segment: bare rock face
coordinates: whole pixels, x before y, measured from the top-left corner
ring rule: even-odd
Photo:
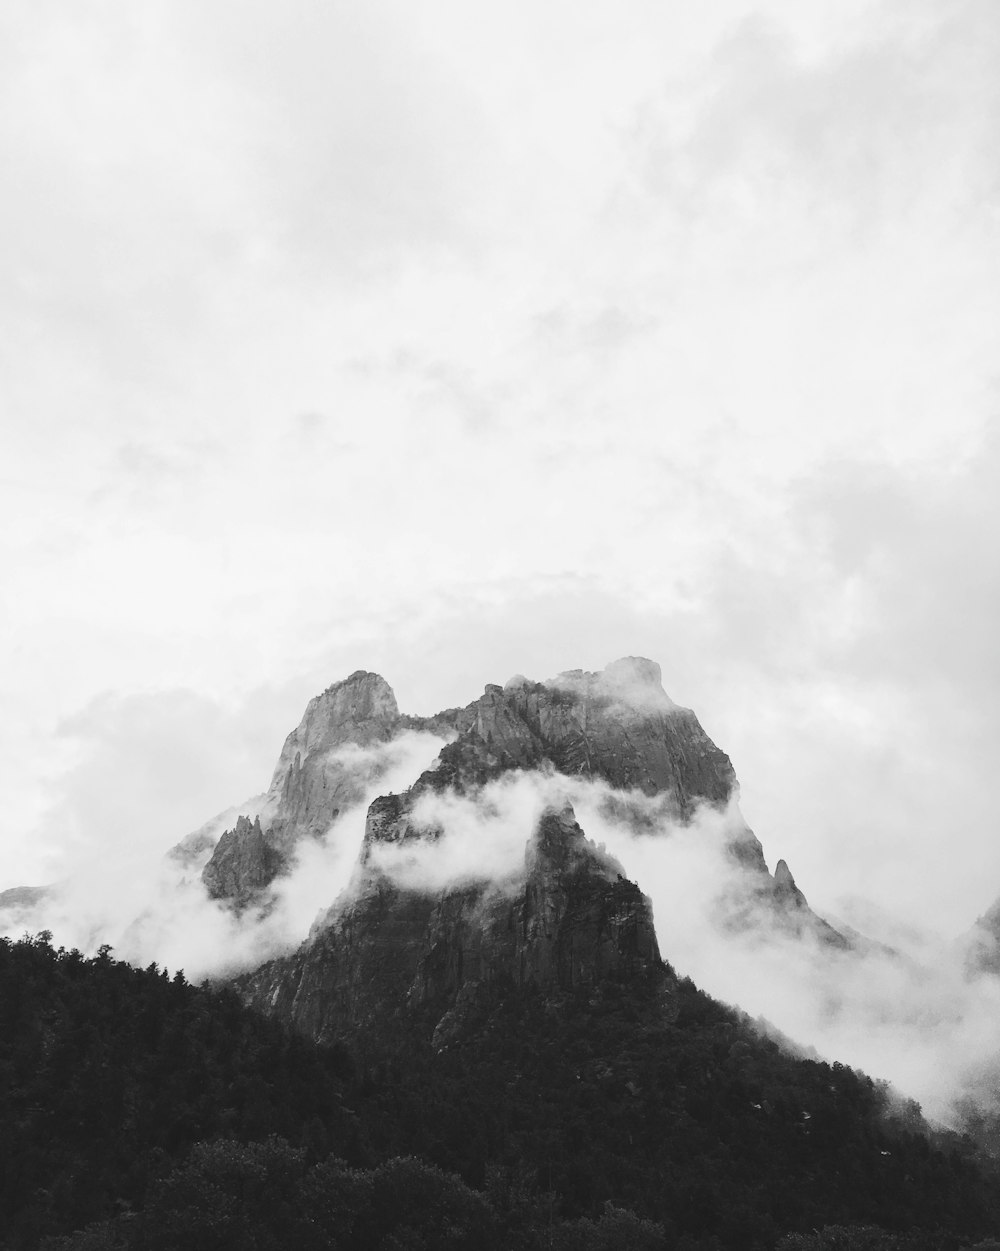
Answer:
[[[501,887],[479,882],[436,894],[400,890],[374,871],[361,895],[348,904],[293,957],[266,965],[237,983],[246,1001],[264,1011],[276,1013],[297,1029],[318,1040],[330,1041],[368,1030],[384,1038],[397,1021],[419,1019],[437,1047],[448,1044],[510,987],[531,987],[553,994],[596,984],[607,978],[625,979],[642,975],[667,976],[660,962],[649,900],[622,875],[621,866],[586,839],[571,810],[546,813],[527,843],[523,876]],[[393,820],[383,820],[377,831],[398,838],[407,816],[401,809]]]
[[[238,906],[246,906],[260,890],[271,882],[282,866],[282,856],[269,842],[262,831],[259,815],[251,823],[246,816],[240,816],[234,828],[224,832],[210,860],[203,870],[202,879],[211,897],[232,899]]]
[[[798,888],[785,860],[781,859],[777,862],[774,873],[774,892],[775,898],[788,908],[802,908],[807,906],[805,897]]]
[[[659,665],[643,658],[627,658],[611,663],[601,674],[570,670],[544,683],[533,683],[518,675],[504,686],[488,685],[483,696],[465,709],[438,714],[458,734],[455,742],[442,753],[442,779],[455,786],[478,785],[508,769],[550,766],[563,773],[601,779],[618,789],[638,789],[649,795],[671,795],[678,818],[686,819],[699,801],[725,805],[735,788],[735,775],[728,757],[708,738],[693,712],[675,705],[661,688]]]
[[[405,729],[425,729],[453,737],[432,773],[420,780],[423,787],[470,789],[513,769],[552,768],[563,773],[604,780],[612,787],[662,796],[676,818],[686,820],[700,801],[724,806],[736,788],[730,759],[712,743],[691,711],[675,705],[662,689],[658,664],[634,656],[611,663],[601,674],[573,670],[541,684],[513,678],[505,687],[489,685],[482,696],[464,709],[450,709],[429,718],[401,716],[392,690],[380,675],[359,670],[310,701],[300,724],[286,739],[269,788],[259,806],[260,837],[252,833],[253,825],[239,822],[222,837],[203,871],[203,880],[212,896],[243,907],[261,898],[269,883],[286,869],[300,840],[321,837],[342,810],[359,801],[383,768],[373,748],[388,742]],[[759,845],[747,829],[738,849],[764,869]]]
[[[853,932],[848,935],[835,928],[811,909],[805,896],[798,887],[786,862],[782,859],[777,862],[773,876],[755,869],[732,890],[720,899],[719,917],[725,927],[743,936],[748,942],[771,941],[778,935],[838,950],[872,950],[879,946]],[[892,954],[888,948],[882,948],[885,953]]]
[[[231,900],[239,909],[259,899],[267,886],[287,867],[295,847],[303,839],[321,837],[343,809],[359,802],[384,768],[384,758],[369,749],[393,739],[403,724],[392,689],[379,675],[359,670],[310,701],[300,724],[286,737],[274,774],[254,822],[243,817],[221,837],[201,876],[212,898]]]
[[[286,830],[312,835],[324,833],[339,803],[355,802],[359,796],[357,771],[348,767],[352,754],[343,750],[349,746],[363,748],[388,741],[399,731],[401,719],[395,697],[388,683],[378,675],[359,670],[310,701],[299,726],[288,735],[282,750],[267,794],[279,797],[278,811],[271,828],[280,824]]]
[[[514,770],[541,771],[600,783],[600,802],[636,835],[661,836],[664,818],[686,824],[705,806],[723,816],[734,872],[729,893],[720,891],[718,923],[749,936],[781,931],[840,946],[851,944],[812,912],[783,860],[770,876],[760,843],[737,812],[738,787],[730,760],[707,736],[694,713],[675,704],[663,691],[659,666],[649,659],[626,656],[597,673],[571,669],[541,684],[518,675],[503,686],[492,684],[473,703],[422,719],[401,714],[391,688],[379,674],[359,670],[311,700],[300,723],[286,738],[267,792],[206,824],[174,849],[173,858],[187,872],[200,872],[208,895],[237,910],[268,905],[272,883],[289,868],[302,841],[323,838],[339,814],[374,793],[393,756],[385,747],[405,731],[426,730],[449,740],[432,765],[402,794],[382,794],[369,805],[364,838],[351,889],[316,919],[306,944],[294,955],[267,965],[240,981],[247,1000],[317,1039],[337,1038],[364,1028],[384,1032],[394,1019],[415,1014],[442,1045],[507,987],[533,986],[552,994],[661,969],[649,902],[615,862],[586,838],[571,811],[548,812],[533,831],[526,822],[524,870],[503,882],[465,880],[446,889],[403,887],[379,867],[394,845],[432,840],[439,835],[412,819],[416,804],[443,791],[475,798],[484,785]]]

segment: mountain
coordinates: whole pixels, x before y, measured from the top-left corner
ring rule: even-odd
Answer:
[[[969,1141],[929,1129],[916,1106],[846,1066],[801,1057],[742,1015],[702,994],[659,949],[651,900],[600,839],[602,830],[626,830],[628,846],[657,846],[673,838],[717,840],[714,922],[753,947],[773,934],[849,959],[862,941],[816,916],[783,859],[770,874],[760,844],[739,813],[735,772],[692,713],[667,698],[654,662],[628,657],[595,674],[572,670],[540,684],[519,676],[463,706],[423,718],[404,716],[382,677],[360,670],[317,696],[286,741],[267,792],[203,826],[170,853],[220,917],[242,935],[264,925],[297,875],[326,871],[318,851],[341,836],[345,811],[366,807],[352,874],[344,891],[326,900],[305,941],[213,990],[112,961],[105,947],[90,961],[39,938],[0,944],[0,1140],[0,1251],[196,1246],[285,1247],[668,1248],[672,1251],[791,1251],[862,1247],[872,1251],[956,1251],[1000,1226],[998,1182],[975,1165]],[[46,1245],[39,1235],[68,1233],[86,1220],[97,1224]]]
[[[358,671],[311,700],[299,725],[286,739],[268,789],[252,821],[243,815],[219,840],[201,875],[211,897],[226,899],[243,908],[260,897],[261,892],[288,867],[297,845],[305,839],[321,837],[341,811],[362,799],[367,786],[387,769],[387,758],[362,750],[387,742],[403,730],[410,719],[401,717],[391,687],[378,675]]]
[[[462,1031],[464,1025],[511,990],[533,987],[565,991],[597,986],[607,978],[624,982],[659,968],[660,961],[649,900],[623,876],[622,866],[588,840],[569,809],[545,812],[526,847],[523,875],[515,883],[475,883],[440,893],[398,888],[365,859],[377,843],[407,839],[406,799],[390,796],[371,805],[362,856],[364,880],[349,903],[333,908],[296,956],[266,964],[237,983],[246,1003],[284,1020],[315,1040],[328,1042],[356,1037],[359,1030],[384,1039],[409,1020],[429,1020],[435,1046],[442,1046]]]
[[[572,669],[542,683],[517,675],[502,686],[491,683],[472,703],[427,717],[404,715],[384,677],[360,669],[311,699],[298,726],[286,737],[267,791],[214,818],[172,849],[168,859],[188,887],[196,873],[208,898],[252,924],[269,915],[281,885],[295,872],[305,851],[343,836],[339,822],[347,811],[368,809],[353,879],[339,899],[332,890],[302,949],[264,965],[241,983],[248,1002],[281,1016],[315,1038],[350,1035],[358,1026],[387,1028],[405,1012],[435,1015],[429,1032],[443,1040],[502,987],[536,985],[566,989],[658,959],[651,904],[618,863],[582,830],[572,806],[574,794],[599,807],[588,819],[611,822],[637,839],[662,840],[711,816],[723,831],[725,858],[712,906],[716,925],[750,943],[777,935],[848,952],[863,944],[812,912],[784,860],[769,874],[760,843],[738,811],[738,786],[731,762],[707,735],[693,712],[674,703],[663,691],[659,666],[646,658],[626,657],[595,673]],[[504,867],[496,866],[491,829],[480,831],[482,853],[465,830],[469,866],[432,883],[415,881],[406,864],[448,849],[457,825],[472,819],[427,811],[461,800],[483,814],[506,786],[539,793],[540,801],[509,817],[506,835],[515,845]],[[17,925],[45,924],[45,891],[21,889],[0,898]],[[140,954],[143,929],[139,923],[107,940]],[[431,765],[414,777],[399,773],[400,761]]]
[[[706,735],[694,713],[673,703],[662,689],[658,664],[633,656],[612,663],[599,673],[570,670],[540,684],[517,675],[503,686],[490,684],[474,702],[424,718],[402,714],[389,684],[378,674],[359,670],[310,700],[300,724],[287,736],[267,790],[210,820],[170,850],[168,874],[184,885],[199,877],[206,896],[238,915],[267,916],[279,890],[309,848],[323,848],[343,837],[343,816],[356,810],[360,822],[370,801],[401,793],[406,812],[429,794],[487,797],[491,783],[528,778],[552,788],[559,780],[601,788],[602,813],[639,837],[662,838],[664,827],[682,828],[709,812],[725,822],[727,853],[734,872],[720,878],[716,908],[718,923],[752,940],[776,932],[847,950],[858,943],[815,916],[783,865],[771,877],[758,841],[738,812],[738,787],[730,760]],[[7,924],[47,924],[44,890],[27,896],[23,889],[0,897],[0,913]],[[383,821],[366,832],[362,855],[368,857],[376,844],[398,841],[399,831]],[[355,894],[369,888],[371,865],[358,864]],[[537,812],[525,819],[520,848],[532,837]],[[101,938],[119,946],[122,934],[115,929]],[[406,777],[406,761],[422,760]],[[141,956],[141,943],[130,942],[128,949]]]
[[[301,723],[286,739],[270,786],[261,804],[262,831],[256,834],[252,824],[225,833],[202,876],[212,896],[247,903],[288,864],[296,844],[322,835],[343,808],[358,800],[385,767],[384,758],[345,750],[384,744],[408,730],[434,733],[452,738],[435,772],[435,787],[481,785],[507,771],[550,767],[567,774],[602,778],[617,788],[664,796],[677,818],[689,818],[699,800],[725,805],[736,784],[730,760],[705,735],[694,714],[673,704],[661,689],[658,665],[630,658],[611,665],[601,675],[572,671],[542,685],[517,676],[504,687],[488,684],[482,697],[466,707],[423,718],[400,715],[393,691],[380,675],[359,670],[310,701]],[[760,858],[750,839],[748,855]]]
[[[268,963],[239,982],[247,1003],[283,1018],[315,1039],[349,1038],[357,1029],[391,1031],[405,1015],[427,1017],[431,1035],[441,1044],[508,987],[534,986],[563,991],[656,966],[659,960],[650,902],[617,862],[585,835],[567,801],[523,830],[523,861],[499,881],[485,872],[439,889],[403,883],[384,867],[385,852],[420,854],[443,838],[444,829],[414,819],[423,801],[450,794],[482,800],[491,785],[506,778],[573,779],[600,783],[603,802],[640,837],[661,838],[666,826],[684,826],[702,809],[728,814],[727,850],[736,876],[718,895],[719,923],[751,935],[763,926],[847,950],[850,940],[812,912],[783,860],[771,876],[760,844],[738,813],[736,779],[730,760],[706,735],[694,713],[673,703],[662,689],[659,666],[646,659],[625,657],[598,674],[572,670],[541,684],[517,676],[504,686],[490,684],[472,704],[424,719],[402,716],[382,677],[358,671],[311,702],[302,723],[287,739],[269,793],[271,821],[243,819],[224,835],[203,873],[208,888],[242,906],[280,873],[297,841],[312,838],[333,819],[346,789],[357,785],[337,751],[350,741],[369,743],[409,729],[450,735],[434,764],[403,792],[378,797],[369,808],[359,861],[349,891],[317,920],[305,945],[293,955]]]

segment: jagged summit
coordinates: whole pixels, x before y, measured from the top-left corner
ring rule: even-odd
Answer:
[[[797,902],[805,903],[805,898],[796,886],[795,880],[785,860],[779,858],[774,871],[774,879],[776,891],[793,899]]]
[[[388,687],[375,674],[357,673],[309,705],[306,725],[288,737],[279,813],[287,811],[288,797],[303,792],[318,799],[329,793],[330,781],[309,780],[342,757],[327,744],[342,743],[361,707],[366,728],[385,735],[423,729],[447,738],[435,761],[404,791],[379,795],[370,804],[352,883],[343,897],[319,914],[302,949],[240,980],[246,1001],[277,1014],[316,1039],[343,1038],[360,1028],[382,1035],[416,1013],[438,1046],[457,1036],[507,988],[531,986],[555,996],[607,977],[662,976],[650,902],[617,861],[588,837],[568,802],[544,809],[533,827],[526,827],[522,870],[498,879],[474,863],[448,885],[432,887],[426,877],[398,875],[399,865],[415,865],[444,832],[421,815],[445,798],[478,804],[491,786],[514,772],[594,780],[625,805],[650,803],[665,821],[686,824],[703,804],[733,814],[738,784],[729,759],[705,734],[694,713],[675,704],[663,691],[659,666],[644,658],[626,657],[595,673],[572,669],[540,683],[518,674],[502,685],[490,683],[473,703],[422,719],[400,715]],[[720,923],[749,936],[782,930],[845,947],[846,940],[811,911],[783,860],[770,875],[759,843],[735,810],[731,823],[732,882],[719,896]],[[325,728],[310,737],[313,723]]]
[[[362,746],[390,738],[397,728],[400,716],[396,698],[389,684],[377,673],[358,670],[346,678],[329,686],[319,695],[310,700],[300,723],[287,737],[275,769],[269,791],[282,793],[298,761],[300,765],[307,756],[349,743]]]
[[[490,683],[470,704],[421,718],[401,713],[392,689],[380,674],[359,669],[310,700],[298,725],[286,737],[267,793],[230,810],[227,826],[211,821],[178,847],[179,863],[195,869],[212,848],[200,878],[208,897],[237,912],[251,911],[250,924],[285,904],[274,883],[293,868],[312,839],[354,867],[330,878],[330,895],[311,904],[316,918],[301,949],[243,979],[246,999],[316,1037],[344,1036],[361,1026],[385,1031],[399,1014],[419,1010],[440,1043],[507,986],[529,986],[557,994],[600,978],[655,973],[660,962],[649,901],[620,864],[589,836],[560,794],[594,806],[624,837],[668,839],[678,827],[713,829],[721,841],[718,895],[707,903],[717,928],[765,941],[777,931],[844,948],[853,944],[811,911],[784,860],[769,874],[762,847],[738,811],[738,785],[730,759],[705,733],[695,715],[665,695],[659,665],[644,657],[623,657],[598,672],[568,670],[540,683],[518,674],[502,685]],[[514,792],[523,798],[503,818],[502,854],[490,855],[496,797]],[[448,863],[457,822],[466,822],[462,858]],[[337,820],[352,808],[365,823]]]
[[[541,683],[517,675],[502,686],[490,683],[472,704],[421,718],[401,714],[393,690],[381,675],[361,669],[333,684],[309,702],[299,725],[287,736],[267,792],[259,808],[260,837],[247,825],[225,832],[202,874],[213,897],[230,899],[242,907],[253,901],[290,863],[299,841],[323,837],[341,810],[357,802],[387,766],[378,749],[407,731],[428,732],[448,741],[435,765],[417,782],[417,789],[473,789],[509,771],[546,768],[605,781],[613,787],[663,797],[680,819],[688,819],[699,803],[727,804],[735,789],[735,776],[729,758],[706,736],[694,713],[675,704],[662,690],[660,666],[646,658],[625,656],[596,674],[573,669]]]
[[[472,703],[422,718],[401,714],[391,688],[382,676],[360,669],[311,700],[299,725],[288,735],[257,820],[242,820],[221,838],[202,874],[208,892],[240,909],[266,900],[271,881],[287,871],[302,840],[323,838],[340,812],[372,791],[387,768],[387,748],[400,734],[417,731],[437,735],[443,744],[434,762],[404,793],[379,795],[370,805],[352,889],[361,894],[379,889],[382,884],[374,851],[378,846],[427,838],[430,832],[412,821],[413,808],[429,793],[475,794],[508,773],[542,771],[595,780],[624,795],[639,793],[656,800],[659,815],[684,824],[704,804],[722,810],[733,805],[739,790],[730,760],[705,733],[693,711],[678,706],[663,691],[659,664],[634,655],[613,661],[601,671],[568,670],[541,683],[517,674],[502,685],[490,683]],[[775,926],[841,946],[847,941],[812,912],[783,860],[769,875],[760,844],[736,810],[729,848],[743,875],[721,904],[732,926],[749,934]],[[313,934],[327,925],[335,907],[314,923]]]
[[[451,728],[458,740],[442,753],[442,780],[453,786],[478,785],[504,771],[550,766],[563,773],[602,779],[614,787],[672,796],[678,815],[689,816],[698,802],[725,804],[734,792],[735,775],[728,757],[708,738],[694,713],[675,704],[662,690],[658,665],[635,657],[613,662],[601,674],[572,669],[542,683],[517,675],[502,686],[489,684],[480,698],[463,709],[449,710],[427,721]]]
[[[396,737],[404,729],[394,693],[383,677],[359,669],[310,700],[300,723],[285,740],[268,789],[252,822],[242,818],[221,836],[201,877],[212,897],[230,899],[240,907],[251,904],[290,863],[297,844],[304,839],[323,837],[342,810],[361,801],[369,785],[385,772],[389,760],[376,749]]]
[[[437,834],[415,810],[447,795],[477,802],[484,788],[511,775],[562,776],[596,783],[616,821],[624,821],[636,836],[661,837],[665,825],[689,824],[704,807],[724,816],[728,851],[735,868],[719,898],[727,927],[748,935],[778,927],[844,946],[847,941],[812,912],[783,860],[770,875],[759,842],[738,812],[738,784],[730,760],[705,733],[693,711],[676,705],[663,690],[659,665],[646,657],[626,656],[595,672],[572,668],[540,683],[517,673],[503,685],[491,683],[470,704],[422,718],[401,713],[393,690],[381,675],[360,668],[310,700],[298,725],[286,736],[267,792],[203,826],[174,850],[177,863],[198,870],[208,896],[237,911],[272,906],[275,880],[290,872],[304,843],[338,836],[338,818],[352,807],[368,808],[351,888],[356,896],[380,893],[387,882],[380,868],[387,844],[414,842],[406,856]],[[622,866],[609,867],[573,819],[550,813],[539,827],[557,834],[549,850],[575,859],[574,847],[584,848],[588,873],[604,862],[610,882],[617,879]],[[390,783],[387,774],[403,758],[422,761],[419,776]],[[313,938],[330,924],[339,907],[332,893],[313,926]],[[544,837],[531,854],[546,856]],[[419,739],[419,752],[408,750]]]
[[[210,897],[231,899],[238,904],[246,904],[273,880],[282,867],[282,857],[275,847],[268,843],[262,830],[259,814],[251,822],[248,817],[241,815],[233,828],[224,832],[216,847],[215,852],[203,871],[202,879]]]

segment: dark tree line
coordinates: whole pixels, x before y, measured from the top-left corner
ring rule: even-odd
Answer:
[[[1000,1231],[1000,1192],[958,1139],[943,1149],[929,1140],[912,1110],[900,1115],[883,1087],[846,1067],[793,1059],[689,983],[653,978],[554,1000],[510,990],[472,1022],[462,1041],[434,1054],[416,1027],[348,1049],[318,1047],[247,1011],[232,992],[191,986],[180,976],[52,947],[47,934],[17,942],[0,940],[0,1247],[5,1251],[102,1251],[106,1248],[484,1248],[668,1248],[672,1251],[957,1251]]]

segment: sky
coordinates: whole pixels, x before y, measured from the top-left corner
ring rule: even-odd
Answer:
[[[834,917],[921,924],[955,936],[1000,895],[1000,852],[993,785],[1000,744],[1000,518],[997,359],[1000,313],[1000,11],[992,0],[729,0],[686,6],[631,0],[312,2],[13,0],[0,13],[0,679],[0,887],[42,882],[128,847],[166,848],[217,812],[266,788],[283,740],[311,696],[359,667],[382,672],[409,713],[462,704],[517,672],[539,678],[637,653],[659,661],[668,695],[692,709],[735,764],[745,812],[772,866],[783,856],[812,905]]]

